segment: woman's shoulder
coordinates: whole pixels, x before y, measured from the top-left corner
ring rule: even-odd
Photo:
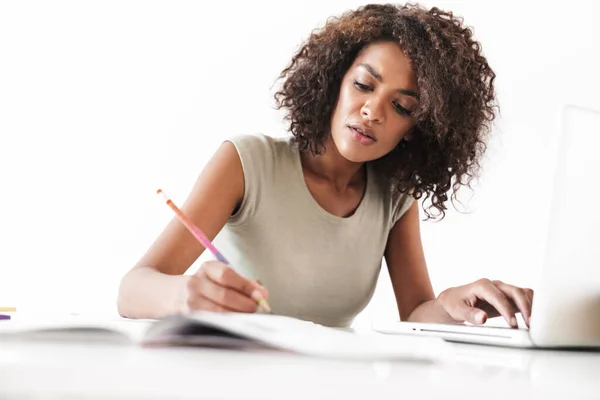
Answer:
[[[286,151],[291,145],[289,138],[285,137],[277,137],[262,133],[251,133],[247,134],[232,135],[226,139],[226,140],[231,142],[237,149],[240,154],[245,153],[250,153],[263,156],[270,154],[280,153]]]
[[[289,137],[276,137],[261,133],[247,134],[235,135],[225,139],[233,144],[237,151],[245,174],[252,175],[259,175],[269,179],[273,178],[274,171],[288,165],[294,160],[293,155],[293,145]]]
[[[374,181],[374,189],[388,216],[391,228],[410,207],[416,199],[409,193],[398,192],[396,184],[385,178],[379,175],[373,169],[370,174]]]
[[[288,155],[293,153],[288,151],[291,145],[289,138],[275,137],[261,133],[235,135],[225,139],[234,145],[238,153],[241,162],[244,178],[244,196],[238,212],[228,222],[232,224],[240,224],[252,216],[257,211],[259,204],[265,200],[265,193],[271,192],[276,186],[277,179],[283,179],[287,170],[285,166],[290,164]]]

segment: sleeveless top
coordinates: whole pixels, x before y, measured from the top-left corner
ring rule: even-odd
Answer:
[[[368,163],[365,194],[355,212],[350,217],[338,217],[324,210],[312,196],[305,182],[298,148],[287,138],[275,138],[264,135],[244,135],[227,139],[236,147],[243,167],[245,190],[241,204],[214,240],[214,244],[225,255],[234,270],[247,278],[259,280],[269,291],[268,301],[274,313],[299,318],[328,326],[347,327],[371,299],[376,285],[389,233],[394,224],[412,204],[413,197],[403,194],[393,202],[390,187],[377,178]]]

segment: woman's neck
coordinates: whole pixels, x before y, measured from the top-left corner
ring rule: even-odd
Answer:
[[[338,192],[343,193],[349,186],[362,185],[365,180],[364,163],[358,163],[350,161],[345,158],[340,154],[330,135],[325,143],[325,150],[322,154],[315,156],[309,151],[303,151],[300,156],[302,161],[303,170],[320,179],[328,182],[334,186]]]

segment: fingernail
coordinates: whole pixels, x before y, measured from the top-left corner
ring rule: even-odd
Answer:
[[[477,322],[483,324],[485,321],[485,313],[481,311],[480,311],[475,314],[476,323]]]
[[[265,292],[267,291],[265,287],[260,280],[255,280],[256,283],[260,288],[261,289]]]
[[[260,290],[256,289],[253,292],[252,290],[251,297],[255,300],[259,300],[263,298],[263,295]]]
[[[257,302],[266,312],[271,313],[272,311],[270,307],[266,301],[267,300],[262,299],[260,300],[257,301]]]
[[[514,317],[511,317],[510,322],[511,326],[515,327],[519,326],[518,325],[516,317],[512,316]]]

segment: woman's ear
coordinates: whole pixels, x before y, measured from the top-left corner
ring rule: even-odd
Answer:
[[[413,132],[414,128],[412,128],[406,133],[405,133],[400,142],[399,145],[402,148],[406,146],[413,138]]]

